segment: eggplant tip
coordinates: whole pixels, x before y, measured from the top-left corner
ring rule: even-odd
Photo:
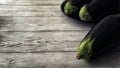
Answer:
[[[78,54],[77,53],[76,57],[78,60],[81,59],[80,55]]]

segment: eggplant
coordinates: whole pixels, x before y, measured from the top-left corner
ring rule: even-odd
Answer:
[[[83,5],[87,4],[93,0],[69,0],[70,3],[80,9]]]
[[[65,0],[61,5],[61,9],[64,14],[72,18],[80,19],[79,18],[79,11],[83,5],[88,3],[92,0]]]
[[[61,5],[61,11],[67,16],[71,18],[78,19],[79,17],[79,9],[71,4],[69,1],[70,0],[65,0]]]
[[[93,21],[93,20],[88,11],[87,10],[86,4],[80,9],[79,14],[79,16],[82,21],[88,21],[86,22],[92,21]]]
[[[68,1],[69,2],[66,2],[64,9],[64,13],[69,15],[70,14],[76,14],[77,13],[79,9],[78,8],[74,6]]]
[[[61,4],[61,9],[64,14],[69,17],[81,21],[90,23],[93,22],[93,20],[87,11],[86,11],[86,7],[85,7],[87,3],[87,4],[93,0],[66,0]],[[85,8],[84,7],[85,7]]]
[[[120,14],[116,14],[118,15],[111,15],[107,17],[106,17],[92,28],[88,33],[83,39],[80,43],[78,47],[77,54],[77,59],[83,59],[81,58],[88,60],[94,59],[100,56],[102,56],[103,53],[110,50],[114,45],[111,46],[111,44],[112,44],[120,40],[120,29],[119,31],[120,27]]]

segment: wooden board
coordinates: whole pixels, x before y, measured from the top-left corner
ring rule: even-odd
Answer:
[[[47,5],[45,6],[50,5],[59,5],[65,0],[56,0],[58,1],[54,0],[2,0],[1,2],[0,0],[0,4],[3,5],[21,5],[19,6],[23,5],[21,6],[26,5],[24,6],[35,5],[37,6],[42,5]]]
[[[78,46],[80,42],[89,31],[95,24],[85,23],[69,18],[62,13],[60,9],[60,4],[65,0],[1,0],[0,3],[0,68],[119,68],[120,64],[120,57],[119,59],[120,53],[120,47],[115,48],[108,52],[107,54],[100,58],[92,62],[89,62],[83,59],[79,60],[76,59],[77,47]]]
[[[42,52],[46,51],[44,52],[48,51],[46,52],[53,51],[53,52],[57,51],[57,52],[61,51],[65,52],[63,51],[76,51],[77,47],[79,44],[79,43],[83,38],[86,34],[87,31],[76,32],[70,31],[72,32],[12,32],[6,31],[8,32],[1,32],[0,35],[0,39],[1,37],[0,42],[1,40],[0,45],[0,52]]]
[[[66,17],[65,18],[59,17],[8,17],[2,16],[0,19],[0,31],[39,31],[43,30],[41,31],[46,30],[64,30],[62,31],[69,30],[75,30],[73,31],[79,30],[77,31],[84,30],[89,30],[92,25],[83,23],[81,23],[78,21],[76,21]]]

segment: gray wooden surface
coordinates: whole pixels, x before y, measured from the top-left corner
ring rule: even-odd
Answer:
[[[99,59],[93,62],[89,62],[85,60],[81,59],[82,60],[77,60],[76,57],[77,46],[78,46],[80,42],[88,32],[93,25],[80,22],[69,18],[64,15],[60,10],[60,4],[65,0],[0,0],[0,68],[120,68],[120,55],[119,51],[120,48],[116,49],[115,49],[106,55]]]

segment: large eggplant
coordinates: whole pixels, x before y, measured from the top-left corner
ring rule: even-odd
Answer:
[[[120,14],[116,15],[111,15],[107,17],[106,17],[95,26],[91,29],[81,42],[78,47],[78,52],[77,57],[78,59],[83,58],[88,60],[96,58],[102,55],[102,53],[103,53],[111,48],[111,44],[120,40]],[[114,46],[113,44],[112,46]]]

